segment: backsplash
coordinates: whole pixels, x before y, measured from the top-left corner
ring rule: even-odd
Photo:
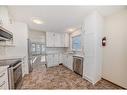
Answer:
[[[54,47],[56,48],[52,47],[50,48],[46,48],[46,53],[63,53],[65,51],[64,48]]]

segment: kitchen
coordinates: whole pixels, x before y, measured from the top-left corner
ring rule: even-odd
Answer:
[[[123,13],[127,10],[125,6],[121,7],[111,7],[113,6],[107,7],[92,7],[57,6],[0,6],[0,89],[79,89],[127,89],[126,78],[127,77],[123,78],[124,83],[120,81],[113,78],[109,77],[111,71],[106,68],[111,64],[105,65],[108,64],[104,62],[105,58],[105,51],[104,49],[106,45],[106,39],[105,35],[107,35],[105,31],[105,19],[118,12],[119,13],[122,9]],[[33,77],[31,80],[28,78],[32,76]],[[122,71],[120,75],[125,74]],[[34,78],[35,78],[37,83],[39,81],[36,85]],[[64,14],[67,14],[67,11],[69,14],[65,16]],[[43,75],[43,79],[39,78],[37,77],[42,77]],[[39,87],[38,86],[39,84],[43,84]],[[74,83],[75,82],[76,79],[78,83]],[[112,75],[115,74],[115,70]],[[63,88],[60,88],[62,84]],[[79,85],[80,81],[82,84]],[[110,71],[109,74],[106,73]],[[62,83],[60,81],[61,79]]]

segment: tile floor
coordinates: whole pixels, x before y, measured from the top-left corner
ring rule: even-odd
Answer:
[[[91,83],[84,79],[80,76],[76,74],[67,68],[61,65],[59,66],[48,68],[46,70],[45,65],[39,65],[35,68],[34,68],[33,72],[27,75],[23,78],[23,81],[21,89],[123,89],[121,88],[120,87],[113,84],[103,79],[99,81],[99,82],[94,85],[91,84]]]

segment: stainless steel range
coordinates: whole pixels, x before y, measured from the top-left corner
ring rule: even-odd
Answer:
[[[73,56],[73,71],[78,74],[82,76],[83,74],[83,57],[75,56]]]
[[[22,78],[22,63],[21,65],[22,61],[21,59],[11,59],[9,60],[1,60],[0,62],[0,66],[3,66],[8,65],[9,66],[8,68],[8,72],[9,80],[8,78],[9,84],[9,89],[16,89],[20,82],[21,82]]]

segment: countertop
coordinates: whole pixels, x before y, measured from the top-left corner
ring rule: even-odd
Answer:
[[[6,56],[8,57],[4,56],[2,56],[1,55],[0,60],[10,60],[17,59],[21,59],[25,57],[23,56]]]
[[[46,53],[46,55],[59,54],[70,55],[80,57],[84,57],[83,54],[79,53],[67,52],[49,52],[51,53]]]

